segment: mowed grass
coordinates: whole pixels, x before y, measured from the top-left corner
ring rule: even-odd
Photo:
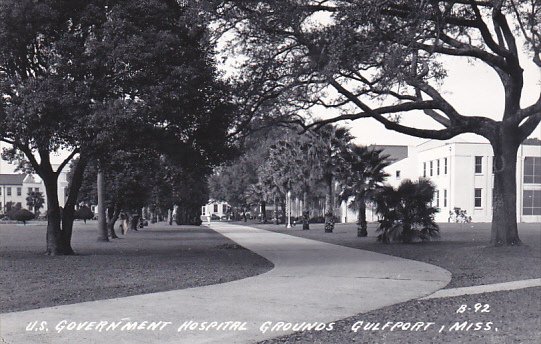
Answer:
[[[236,246],[232,241],[205,227],[185,226],[152,225],[136,232],[130,232],[124,237],[105,243],[97,241],[96,222],[76,222],[72,243],[77,256],[44,256],[46,228],[45,223],[29,225],[0,224],[0,312],[8,312],[95,300],[113,298],[146,293],[187,288],[226,282],[260,274],[273,268],[272,263],[248,250]]]
[[[337,321],[333,331],[311,331],[282,336],[263,343],[267,343],[431,343],[538,343],[541,336],[541,287],[504,291],[429,300],[413,300]],[[356,225],[346,224],[337,224],[334,233],[324,233],[322,224],[311,225],[311,230],[303,231],[301,225],[290,229],[273,225],[253,225],[258,227],[302,237],[426,262],[448,269],[453,276],[448,288],[488,284],[541,277],[541,224],[519,224],[519,232],[523,245],[516,247],[490,247],[490,224],[484,223],[468,224],[440,224],[441,236],[439,240],[425,243],[383,245],[376,241],[376,224],[369,224],[369,236],[365,238],[356,238]],[[380,327],[387,322],[434,322],[426,331],[378,330],[366,330],[352,331],[352,326],[358,321],[381,323]],[[450,331],[451,325],[458,323],[482,323],[483,328],[490,321],[491,330],[474,330],[475,324],[468,330]],[[474,312],[474,305],[479,304],[489,304],[490,313]],[[464,303],[470,310],[463,313],[456,312]],[[446,326],[440,334],[441,326]]]
[[[541,277],[541,224],[519,224],[519,236],[523,243],[520,247],[490,247],[490,223],[452,224],[446,223],[440,224],[440,239],[432,241],[408,244],[382,244],[376,241],[377,224],[371,223],[368,228],[368,237],[358,239],[355,224],[336,224],[334,233],[325,233],[322,224],[310,224],[310,230],[302,231],[302,225],[298,225],[288,230],[283,225],[259,224],[254,224],[255,227],[350,247],[368,250],[391,255],[425,262],[439,266],[446,269],[452,273],[453,277],[447,288],[451,288],[503,282]]]

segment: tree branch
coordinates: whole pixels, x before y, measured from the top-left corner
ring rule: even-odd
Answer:
[[[56,172],[55,172],[58,176],[61,172],[65,167],[71,160],[74,156],[80,152],[80,150],[79,148],[75,148],[66,159],[64,159],[62,163],[59,166]]]
[[[28,159],[36,173],[41,176],[43,172],[42,167],[37,161],[31,150],[27,145],[15,140],[15,141],[11,144],[18,149],[23,152]]]

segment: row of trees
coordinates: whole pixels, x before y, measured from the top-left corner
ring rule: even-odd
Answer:
[[[23,164],[41,177],[45,185],[48,212],[47,253],[51,255],[72,254],[71,240],[75,208],[87,168],[91,165],[104,172],[121,154],[148,149],[167,156],[182,168],[193,165],[207,168],[226,159],[230,146],[228,138],[232,110],[228,87],[218,79],[206,28],[187,2],[151,0],[95,0],[91,1],[73,0],[10,0],[0,2],[0,135],[0,139],[13,147],[11,156],[20,161],[21,154],[27,164]],[[71,181],[66,203],[59,204],[57,188],[59,174],[71,164]],[[59,151],[67,152],[67,156],[57,167],[51,162]]]
[[[134,151],[117,151],[115,159],[99,164],[105,183],[104,187],[106,191],[103,202],[106,209],[106,226],[109,238],[117,238],[114,228],[116,222],[122,213],[128,216],[131,228],[137,228],[138,219],[146,215],[154,222],[171,214],[172,210],[176,209],[176,224],[200,224],[199,213],[200,205],[205,203],[208,199],[206,179],[210,169],[196,163],[182,167],[180,162],[175,162],[170,156],[164,155],[152,150],[147,149]],[[98,162],[91,162],[87,167],[78,197],[78,204],[98,204],[97,184],[98,170]],[[149,214],[142,213],[143,208],[148,209]],[[67,178],[72,180],[70,173]]]
[[[209,180],[210,197],[228,202],[233,206],[244,208],[258,204],[262,210],[262,221],[267,222],[265,207],[267,203],[280,204],[284,215],[286,198],[288,194],[303,200],[303,229],[309,229],[309,216],[313,213],[314,201],[322,196],[325,198],[325,231],[332,232],[334,227],[336,200],[347,202],[358,211],[358,236],[366,236],[366,202],[373,198],[375,191],[381,186],[386,175],[383,170],[388,164],[386,157],[378,150],[353,144],[348,129],[327,125],[316,131],[308,131],[300,135],[294,126],[266,131],[265,134],[258,133],[247,139],[247,146],[252,145],[243,156],[230,165],[219,169]]]

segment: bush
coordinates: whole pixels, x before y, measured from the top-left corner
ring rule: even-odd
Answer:
[[[376,209],[377,213],[381,216],[378,232],[382,232],[378,237],[378,241],[385,243],[397,241],[405,243],[411,242],[417,239],[424,241],[439,236],[439,229],[437,225],[434,221],[434,215],[438,210],[431,205],[433,198],[435,189],[431,182],[422,178],[417,182],[406,180],[396,189],[389,186],[383,187],[379,193],[375,195]]]
[[[35,214],[26,209],[22,208],[24,209],[14,209],[8,213],[8,217],[9,217],[14,220],[23,222],[23,224],[26,224],[26,222],[35,218]]]
[[[309,219],[309,223],[325,223],[325,217],[323,216],[316,216]],[[339,219],[337,216],[333,216],[334,220],[334,223],[339,223]],[[300,218],[301,223],[302,222],[302,218]]]
[[[75,213],[75,218],[78,219],[84,220],[86,224],[86,220],[90,220],[94,218],[94,214],[90,208],[86,206],[81,206]]]

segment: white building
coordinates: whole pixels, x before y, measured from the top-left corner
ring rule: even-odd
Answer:
[[[459,208],[466,211],[474,222],[490,222],[492,218],[493,170],[493,153],[490,143],[441,141],[429,140],[409,150],[409,156],[388,166],[385,171],[390,175],[387,181],[390,185],[397,186],[405,179],[418,180],[421,176],[430,179],[434,184],[436,188],[434,203],[440,210],[436,217],[436,222],[447,222],[449,217],[449,211]],[[518,150],[517,167],[517,217],[519,222],[541,222],[541,145],[531,144],[522,144]]]
[[[38,175],[27,175],[16,172],[17,166],[2,159],[0,159],[0,175],[14,175],[19,177],[8,177],[17,179],[19,181],[25,181],[15,185],[1,184],[0,188],[12,188],[12,194],[15,198],[13,200],[0,196],[0,202],[3,204],[0,207],[0,214],[5,206],[6,202],[10,202],[21,203],[22,207],[26,209],[26,199],[29,188],[36,189],[42,193],[45,201],[44,206],[40,211],[43,212],[47,210],[47,198],[43,182]],[[67,176],[67,167],[58,175],[58,189],[57,193],[60,206],[63,207],[67,198],[68,183]],[[51,158],[53,170],[57,170],[63,160],[68,155],[64,152],[51,154]],[[0,152],[5,148],[10,148],[10,145],[0,141]],[[7,189],[2,191],[2,195],[7,196],[8,191]],[[21,188],[21,195],[17,197],[18,193],[18,188]]]
[[[45,201],[40,211],[43,215],[47,210],[47,197],[44,182],[36,175],[29,175],[17,173],[0,173],[0,214],[4,214],[7,210],[7,208],[11,203],[11,206],[19,206],[23,208],[28,208],[26,198],[30,192],[41,192]],[[66,191],[68,187],[67,174],[63,172],[59,175],[58,182],[58,198],[61,206],[65,205],[66,197]]]
[[[227,202],[223,202],[219,201],[209,200],[209,202],[201,208],[201,216],[204,217],[212,216],[214,217],[216,216],[220,218],[220,219],[225,216],[229,216],[231,207],[230,206]]]
[[[45,195],[45,189],[43,184],[40,179],[36,180],[32,175],[18,174],[0,174],[0,213],[4,213],[8,210],[8,206],[28,208],[26,198],[30,192],[41,192],[46,200]],[[44,204],[43,208],[39,210],[42,212],[46,211],[46,204]]]

